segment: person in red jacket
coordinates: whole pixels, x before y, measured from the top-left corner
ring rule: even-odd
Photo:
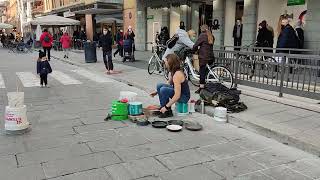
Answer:
[[[45,54],[46,54],[49,62],[51,59],[50,51],[52,47],[53,39],[52,35],[49,33],[47,29],[44,29],[44,30],[41,36],[40,37],[40,41],[43,48]]]
[[[64,53],[65,53],[64,58],[69,58],[69,51],[71,47],[71,38],[66,31],[60,39],[60,43],[61,42]]]

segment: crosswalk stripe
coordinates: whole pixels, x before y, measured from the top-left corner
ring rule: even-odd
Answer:
[[[77,70],[72,70],[72,72],[74,72],[78,74],[95,82],[100,83],[105,83],[114,82],[113,80],[106,77],[102,76],[98,74],[93,73],[84,69],[75,69]]]
[[[64,85],[82,84],[81,82],[77,80],[62,72],[58,71],[53,71],[51,75],[50,73],[50,76],[62,83]]]
[[[16,74],[22,83],[24,87],[39,87],[40,85],[40,81],[39,77],[30,72],[16,72]]]
[[[3,77],[1,73],[0,74],[0,88],[5,88],[5,85]]]

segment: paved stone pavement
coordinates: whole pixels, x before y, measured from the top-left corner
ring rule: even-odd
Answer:
[[[103,77],[110,81],[104,82],[96,82],[94,78],[89,79],[73,71],[81,68],[53,60],[51,62],[54,71],[59,71],[83,83],[65,85],[61,81],[49,76],[49,81],[51,88],[24,87],[14,74],[14,72],[34,72],[36,58],[30,55],[19,55],[7,54],[7,51],[0,50],[1,57],[0,72],[3,77],[6,88],[0,88],[0,116],[4,117],[4,108],[7,103],[6,92],[15,91],[18,84],[21,91],[25,91],[25,103],[28,108],[28,118],[32,125],[32,129],[29,133],[18,136],[9,136],[4,134],[2,120],[1,124],[0,149],[0,169],[1,179],[12,180],[20,179],[29,180],[39,180],[43,179],[62,180],[129,180],[133,179],[146,180],[191,180],[248,179],[257,180],[261,179],[284,180],[320,179],[320,159],[315,156],[280,143],[272,139],[261,136],[230,124],[217,124],[209,116],[196,113],[183,118],[175,117],[173,118],[200,122],[204,127],[203,131],[195,132],[184,130],[178,133],[173,133],[163,129],[155,129],[151,127],[139,127],[129,121],[103,121],[112,100],[117,98],[120,90],[129,90],[139,93],[138,100],[150,104],[156,103],[156,99],[149,98],[146,92],[139,89],[111,79],[103,74],[102,68],[95,71],[89,71],[96,77]],[[97,68],[99,64],[95,64]],[[126,73],[130,73],[129,69]]]
[[[320,156],[320,113],[265,100],[250,96],[242,95],[241,99],[248,107],[247,111],[237,114],[231,114],[229,119],[234,125],[246,128],[267,137],[271,137],[281,142],[301,149],[314,154]],[[150,76],[146,71],[148,58],[152,54],[149,52],[137,52],[136,55],[138,61],[134,63],[122,63],[120,58],[118,57],[114,60],[116,63],[115,68],[124,72],[124,73],[110,77],[120,81],[125,82],[135,86],[148,92],[152,91],[158,82],[164,81],[164,78],[160,75],[156,75]],[[73,53],[71,57],[68,61],[75,63],[79,66],[87,68],[96,71],[104,71],[104,66],[101,58],[101,52],[97,50],[98,54],[98,62],[93,64],[88,64],[84,62],[83,53]],[[206,108],[206,113],[213,116],[213,108]],[[255,90],[263,96],[264,93],[270,93],[252,88],[251,89]],[[302,101],[301,98],[297,98],[293,103],[298,103]],[[196,100],[199,96],[193,93],[192,98]],[[61,53],[55,53],[56,56],[62,58]],[[197,89],[191,85],[193,92]],[[246,89],[250,89],[247,86]],[[310,102],[306,100],[303,101]]]

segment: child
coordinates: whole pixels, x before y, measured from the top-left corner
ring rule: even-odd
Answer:
[[[52,72],[52,69],[49,63],[45,53],[44,52],[40,50],[39,53],[39,57],[37,63],[37,73],[40,77],[40,84],[42,89],[44,83],[45,87],[49,87],[47,85],[47,75]]]

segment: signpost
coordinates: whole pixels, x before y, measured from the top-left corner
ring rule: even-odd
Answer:
[[[304,5],[305,4],[305,0],[288,0],[287,2],[287,6],[301,5]]]

